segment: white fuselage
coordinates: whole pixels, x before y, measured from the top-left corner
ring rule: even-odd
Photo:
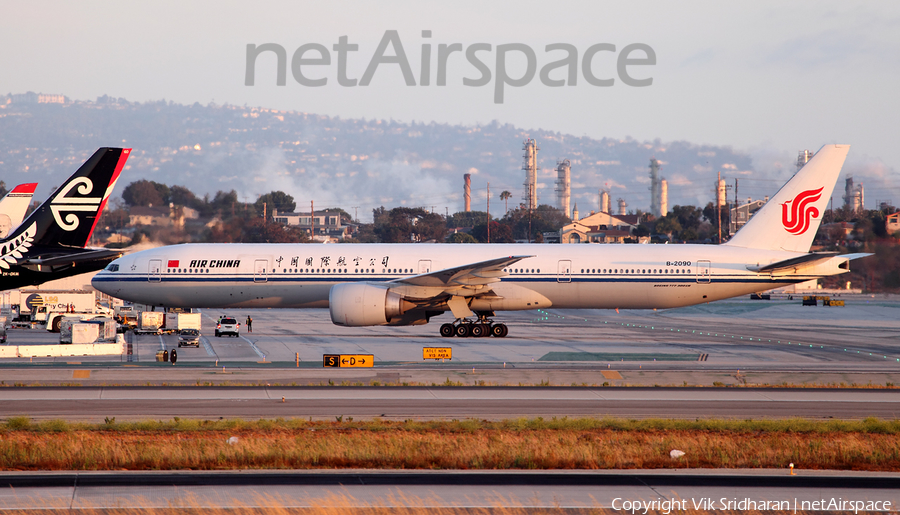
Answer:
[[[712,245],[676,245],[450,244],[184,244],[148,250],[124,256],[96,275],[92,285],[101,291],[126,300],[155,306],[217,308],[246,307],[299,308],[328,307],[329,292],[335,284],[354,282],[384,282],[461,265],[508,256],[530,256],[503,270],[509,274],[501,282],[512,284],[538,292],[558,308],[669,308],[692,305],[741,295],[844,272],[837,257],[825,264],[776,274],[751,272],[747,267],[763,265],[803,255],[799,253]]]

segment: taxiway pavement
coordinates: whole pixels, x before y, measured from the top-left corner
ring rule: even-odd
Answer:
[[[472,418],[496,420],[510,418],[565,417],[678,418],[759,418],[860,419],[868,417],[900,419],[900,396],[894,390],[858,389],[657,388],[507,387],[307,387],[107,387],[57,388],[0,388],[0,417],[26,416],[37,419],[62,419],[101,422],[108,416],[121,420],[164,419],[173,417],[207,419],[228,418],[305,418],[332,420],[337,416],[350,416],[361,419],[441,419]]]
[[[880,511],[895,511],[900,501],[900,474],[817,471],[799,471],[799,475],[790,476],[787,471],[731,470],[660,470],[656,471],[250,471],[235,472],[134,472],[2,473],[0,481],[0,509],[209,508],[284,508],[335,507],[490,508],[500,507],[585,509],[590,508],[623,509],[624,503],[677,501],[686,503],[676,511],[699,510],[707,498],[713,502],[712,509],[771,511],[735,504],[749,500],[755,503],[787,503],[781,510],[823,511],[829,505],[816,509],[804,508],[804,503],[829,502],[879,503]],[[659,506],[649,511],[662,513],[666,508]],[[830,511],[855,511],[846,507]]]

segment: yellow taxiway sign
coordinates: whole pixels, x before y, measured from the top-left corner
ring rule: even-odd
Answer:
[[[323,367],[373,367],[374,363],[374,355],[368,354],[349,354],[331,355],[327,354],[323,356]]]
[[[441,347],[424,347],[423,350],[423,359],[452,359],[452,348],[446,347],[447,348]]]

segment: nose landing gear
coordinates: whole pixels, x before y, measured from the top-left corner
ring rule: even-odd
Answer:
[[[482,317],[475,321],[471,321],[466,319],[458,319],[453,323],[446,323],[440,326],[440,332],[441,337],[450,337],[455,336],[464,338],[467,337],[486,337],[493,336],[498,338],[502,338],[508,336],[508,328],[505,324],[499,323],[495,323],[484,317]]]

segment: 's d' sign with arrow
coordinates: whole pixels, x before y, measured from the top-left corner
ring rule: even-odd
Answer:
[[[323,357],[323,366],[326,367],[374,367],[374,355],[368,354],[362,355],[358,354],[348,355],[339,355],[325,354]]]

